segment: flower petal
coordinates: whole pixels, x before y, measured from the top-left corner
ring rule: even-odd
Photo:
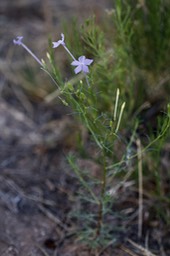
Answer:
[[[84,63],[85,59],[86,59],[85,56],[81,56],[78,58],[79,62]]]
[[[60,45],[60,41],[59,43],[60,39],[58,42],[52,42],[53,44],[53,48],[55,48],[59,46]]]
[[[17,45],[21,45],[22,43],[23,36],[17,36],[17,40],[15,39],[13,39],[13,43]]]
[[[77,74],[82,71],[82,67],[80,65],[78,66],[74,69],[75,74]]]
[[[76,60],[75,60],[70,64],[73,66],[79,66],[80,64],[80,62]]]
[[[89,69],[88,66],[84,65],[83,64],[82,71],[85,73],[89,73]]]
[[[90,65],[93,61],[93,59],[85,59],[84,64],[86,65]]]
[[[65,34],[61,33],[61,39],[62,37],[61,41],[64,42],[64,35]]]

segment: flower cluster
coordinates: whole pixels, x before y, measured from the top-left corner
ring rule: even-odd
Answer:
[[[80,56],[77,61],[75,58],[66,46],[66,45],[64,41],[64,34],[61,34],[61,40],[56,41],[58,42],[53,42],[53,48],[55,48],[61,45],[62,45],[69,54],[72,57],[73,61],[71,64],[72,66],[76,66],[76,68],[74,70],[75,74],[79,74],[77,73],[83,72],[85,74],[89,73],[89,69],[88,67],[93,61],[92,59],[88,59],[84,56]]]
[[[88,72],[89,74],[89,70],[88,66],[94,61],[91,59],[89,59],[84,56],[80,56],[77,61],[72,53],[69,50],[66,46],[65,42],[64,41],[64,34],[61,34],[61,39],[56,42],[53,42],[53,48],[55,48],[61,45],[64,47],[64,48],[69,54],[73,60],[71,64],[71,65],[77,67],[74,70],[75,74],[82,72],[86,75]],[[17,38],[13,40],[13,43],[16,45],[21,45],[36,61],[42,66],[43,66],[43,64],[37,56],[22,42],[23,38],[23,36],[18,36]]]

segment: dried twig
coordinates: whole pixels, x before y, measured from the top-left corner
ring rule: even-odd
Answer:
[[[125,252],[129,254],[131,256],[139,256],[133,252],[129,249],[123,245],[121,245],[120,249]]]
[[[138,174],[139,190],[139,198],[138,202],[139,206],[138,221],[138,238],[141,238],[142,237],[142,233],[143,217],[143,181],[142,164],[142,156],[141,143],[140,139],[137,139],[136,143],[137,145],[137,150],[138,166]]]
[[[154,254],[147,249],[140,245],[139,245],[130,239],[127,239],[128,242],[135,247],[140,250],[143,254],[143,256],[158,256]]]
[[[36,244],[35,245],[41,252],[44,256],[49,256],[49,255],[40,245]]]
[[[61,220],[57,217],[52,214],[51,212],[41,205],[38,206],[41,211],[50,219],[55,222],[55,223],[61,227],[66,231],[68,230],[67,226],[63,224]]]
[[[6,180],[2,177],[0,177],[0,179],[1,179],[9,186],[15,191],[22,197],[24,197],[30,200],[41,203],[48,206],[56,206],[56,203],[53,201],[49,200],[39,197],[32,195],[27,195],[14,181],[10,180],[11,179]]]

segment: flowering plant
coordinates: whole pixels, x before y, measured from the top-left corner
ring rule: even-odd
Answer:
[[[85,56],[81,56],[77,59],[79,60],[76,60],[72,53],[69,50],[66,46],[66,45],[64,41],[64,35],[62,32],[61,37],[62,37],[61,40],[56,41],[58,42],[53,42],[53,48],[55,48],[59,46],[60,45],[62,45],[69,54],[73,60],[74,61],[70,64],[73,66],[77,66],[74,71],[76,75],[77,74],[79,73],[82,72],[85,74],[89,73],[89,70],[88,66],[94,61],[91,59],[87,59]]]
[[[81,172],[78,168],[75,163],[74,157],[71,155],[68,156],[68,160],[79,179],[84,188],[88,191],[89,195],[94,200],[94,204],[98,206],[98,211],[95,213],[96,217],[96,228],[95,233],[93,229],[93,237],[97,238],[101,235],[103,227],[103,222],[105,203],[105,197],[109,195],[107,191],[107,168],[106,164],[107,160],[107,155],[112,152],[111,148],[116,137],[119,129],[121,120],[125,105],[125,103],[122,104],[119,115],[118,116],[119,102],[119,89],[117,90],[116,95],[115,109],[114,113],[114,117],[111,117],[112,120],[103,113],[93,105],[94,103],[93,101],[97,102],[97,95],[93,88],[91,87],[88,75],[90,74],[89,66],[93,63],[93,59],[87,58],[83,55],[76,59],[67,46],[65,42],[65,38],[64,34],[61,34],[61,39],[56,42],[52,42],[52,47],[55,48],[62,46],[66,51],[72,59],[71,66],[75,67],[74,72],[75,74],[82,73],[83,77],[85,77],[85,82],[88,87],[84,86],[83,82],[84,81],[80,80],[77,88],[73,88],[73,85],[69,82],[63,86],[61,86],[57,83],[57,79],[48,69],[46,64],[44,60],[40,60],[23,42],[23,37],[19,36],[13,40],[13,44],[21,46],[39,63],[41,67],[52,79],[57,86],[59,91],[62,96],[58,96],[62,101],[66,105],[70,105],[74,111],[78,113],[79,117],[84,123],[99,148],[100,152],[99,154],[101,159],[100,164],[104,165],[103,166],[103,174],[101,180],[99,181],[101,184],[101,193],[97,196],[93,190],[94,188],[89,186],[85,179],[82,176]],[[52,58],[48,52],[47,56],[53,66]],[[103,128],[105,130],[105,134],[103,137]],[[107,118],[109,121],[106,122]]]
[[[136,77],[140,69],[135,64],[140,62],[140,67],[147,67],[149,63],[134,61],[134,57],[142,56],[140,49],[133,39],[139,33],[134,33],[131,27],[135,26],[135,31],[139,32],[138,27],[141,23],[132,22],[131,17],[130,8],[122,8],[123,1],[118,0],[116,3],[116,9],[113,11],[114,23],[116,33],[109,33],[108,38],[105,37],[101,29],[94,24],[94,20],[85,22],[81,36],[83,47],[80,46],[79,33],[80,30],[74,31],[72,39],[72,44],[68,49],[64,34],[61,34],[61,39],[51,45],[50,51],[47,55],[50,64],[50,68],[44,60],[40,60],[23,42],[23,37],[19,36],[13,40],[13,44],[22,46],[37,62],[40,66],[50,77],[58,89],[48,96],[58,97],[65,105],[72,108],[74,116],[85,125],[90,145],[95,146],[95,150],[88,151],[81,140],[80,149],[83,156],[91,159],[101,167],[95,176],[90,170],[83,170],[78,166],[75,155],[70,153],[68,159],[70,165],[80,181],[80,202],[79,206],[80,212],[76,215],[82,229],[79,233],[79,239],[88,242],[91,246],[105,245],[104,248],[113,243],[114,239],[114,228],[108,220],[114,220],[113,201],[115,194],[120,198],[120,188],[130,176],[135,169],[139,169],[139,213],[138,236],[141,237],[142,233],[142,218],[143,214],[142,201],[142,171],[143,151],[155,143],[160,142],[165,138],[170,126],[170,106],[168,106],[168,113],[161,128],[160,134],[143,149],[138,133],[138,119],[136,122],[136,117],[146,106],[145,102],[140,106],[142,99],[142,92],[141,82],[137,85],[139,81]],[[70,64],[74,69],[75,75],[70,80],[62,79],[55,64],[54,57],[54,49],[62,46],[72,59]],[[161,30],[154,31],[154,23],[160,20],[151,18],[153,27],[150,31],[151,39],[156,39],[155,35]],[[120,173],[125,175],[123,180],[115,186],[114,179],[116,175],[120,177]],[[126,133],[127,131],[126,126],[128,126],[128,136],[124,137],[120,132],[123,120]],[[157,156],[154,160],[154,171],[156,179],[157,189],[162,187],[158,183],[159,174],[155,172],[155,160]],[[74,49],[74,39],[76,42],[77,57],[75,58],[71,51]],[[138,164],[137,168],[132,166],[132,160],[137,158]],[[125,99],[128,99],[128,105],[125,109]],[[126,149],[119,147],[122,141]],[[136,44],[136,53],[132,53]],[[137,41],[143,42],[140,36]],[[153,63],[158,67],[160,62]],[[158,59],[163,56],[161,51]],[[166,46],[164,47],[165,54],[167,52]],[[135,123],[135,129],[131,128]],[[129,133],[129,127],[133,131]],[[107,40],[107,47],[104,45]],[[151,58],[153,62],[156,58]],[[158,54],[156,47],[155,53]],[[86,58],[85,55],[92,58]],[[159,43],[154,46],[159,46]],[[93,66],[90,65],[94,62]]]

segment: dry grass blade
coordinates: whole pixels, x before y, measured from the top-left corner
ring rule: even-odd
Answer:
[[[136,143],[137,145],[137,150],[138,166],[138,172],[139,188],[139,207],[138,224],[138,238],[141,238],[142,237],[142,233],[143,217],[143,181],[142,164],[142,154],[141,143],[140,139],[137,139]]]
[[[55,216],[49,211],[44,207],[41,205],[39,205],[39,209],[50,219],[55,222],[55,223],[61,227],[66,231],[68,230],[67,226],[63,224],[61,220]]]
[[[143,252],[143,256],[156,256],[158,255],[154,254],[147,249],[140,245],[139,245],[130,239],[127,239],[128,242],[140,251],[141,251],[142,254]]]
[[[56,206],[56,203],[54,201],[45,199],[43,198],[32,195],[28,195],[13,181],[9,179],[8,180],[4,180],[1,176],[0,179],[1,180],[6,183],[10,187],[20,195],[23,197],[24,197],[33,201],[41,203],[48,206]]]
[[[44,256],[49,256],[49,255],[40,245],[36,244],[35,245],[41,252]]]
[[[134,256],[139,256],[133,252],[129,249],[123,245],[120,247],[121,250],[127,253],[129,254],[127,255]]]

